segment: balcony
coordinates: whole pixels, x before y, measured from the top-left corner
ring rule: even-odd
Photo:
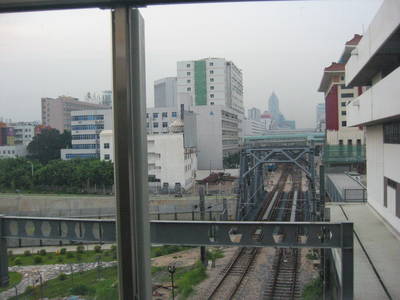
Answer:
[[[400,81],[400,68],[398,68],[391,73],[357,98],[350,102],[347,107],[347,126],[354,126],[378,123],[395,116],[400,113],[399,106],[398,96],[400,93],[400,85],[398,84]]]

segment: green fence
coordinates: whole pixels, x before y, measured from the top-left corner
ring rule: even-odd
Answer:
[[[363,162],[366,160],[365,149],[365,145],[355,145],[357,146],[349,145],[324,145],[323,161],[326,163],[354,163]]]

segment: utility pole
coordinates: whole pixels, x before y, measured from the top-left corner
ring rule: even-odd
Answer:
[[[204,190],[203,186],[200,186],[199,189],[199,200],[200,216],[200,220],[203,221],[205,220],[205,199]],[[204,266],[207,266],[206,249],[206,247],[205,246],[201,246],[200,249],[200,255],[201,261]]]

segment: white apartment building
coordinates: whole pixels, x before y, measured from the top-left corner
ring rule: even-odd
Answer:
[[[146,118],[147,134],[158,134],[169,133],[170,125],[176,120],[181,118],[180,108],[177,106],[173,107],[162,107],[146,108]]]
[[[265,122],[262,122],[260,117],[260,121],[245,118],[244,121],[244,135],[247,136],[256,136],[265,135],[266,133],[266,126]]]
[[[240,120],[237,113],[233,110],[221,105],[215,105],[211,106],[195,106],[193,109],[196,115],[198,162],[198,167],[200,170],[213,169],[223,169],[223,157],[234,153],[238,151],[240,142],[239,129]]]
[[[347,107],[348,117],[348,126],[365,126],[366,132],[367,180],[368,202],[396,231],[400,232],[400,105],[399,97],[400,93],[400,62],[398,58],[400,54],[400,2],[396,0],[385,0],[356,48],[352,51],[351,56],[346,66],[346,84],[350,86],[370,86],[367,90],[349,103]]]
[[[42,119],[42,124],[58,130],[59,130],[61,134],[64,130],[71,130],[71,111],[77,111],[95,109],[109,109],[110,107],[106,105],[92,103],[80,101],[76,98],[71,97],[67,96],[60,96],[57,98],[42,98],[41,101],[42,113],[41,111]]]
[[[186,61],[181,61],[177,62],[177,90],[178,94],[183,93],[189,94],[193,100],[192,106],[211,106],[215,105],[224,106],[232,110],[238,115],[239,123],[239,136],[243,138],[243,126],[242,122],[244,118],[243,93],[243,87],[242,72],[234,63],[223,58],[205,58],[205,59]]]
[[[167,77],[154,81],[154,105],[157,109],[157,107],[178,107],[177,100],[177,77]]]
[[[72,149],[61,149],[61,158],[62,160],[77,158],[99,158],[100,154],[100,132],[105,129],[112,129],[112,109],[101,109],[97,110],[71,111],[71,125],[72,145]]]
[[[16,122],[18,123],[13,123],[7,124],[14,129],[15,138],[14,140],[14,144],[17,145],[22,145],[20,144],[27,146],[33,139],[35,135],[35,129],[37,125],[40,125],[36,122]]]
[[[186,190],[191,188],[195,181],[197,166],[197,156],[195,147],[187,147],[185,144],[185,139],[183,131],[183,124],[181,120],[177,119],[172,123],[169,134],[147,134],[148,163],[148,170],[149,180],[159,182],[161,186],[166,182],[172,189],[178,182]],[[111,130],[105,130],[100,133],[100,156],[101,160],[109,160],[113,161],[113,135]]]
[[[10,158],[23,157],[27,155],[28,154],[27,150],[27,146],[22,144],[18,144],[20,145],[8,145],[0,146],[0,159],[6,158]]]

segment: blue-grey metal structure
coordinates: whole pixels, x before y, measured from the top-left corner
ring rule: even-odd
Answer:
[[[277,164],[287,163],[295,165],[303,171],[309,180],[310,184],[308,193],[309,197],[312,219],[316,214],[316,204],[315,183],[314,148],[311,144],[311,146],[283,147],[249,147],[241,150],[240,161],[239,193],[237,207],[237,220],[254,220],[255,215],[259,210],[261,204],[266,197],[266,192],[264,188],[264,176],[263,165],[272,163]]]

